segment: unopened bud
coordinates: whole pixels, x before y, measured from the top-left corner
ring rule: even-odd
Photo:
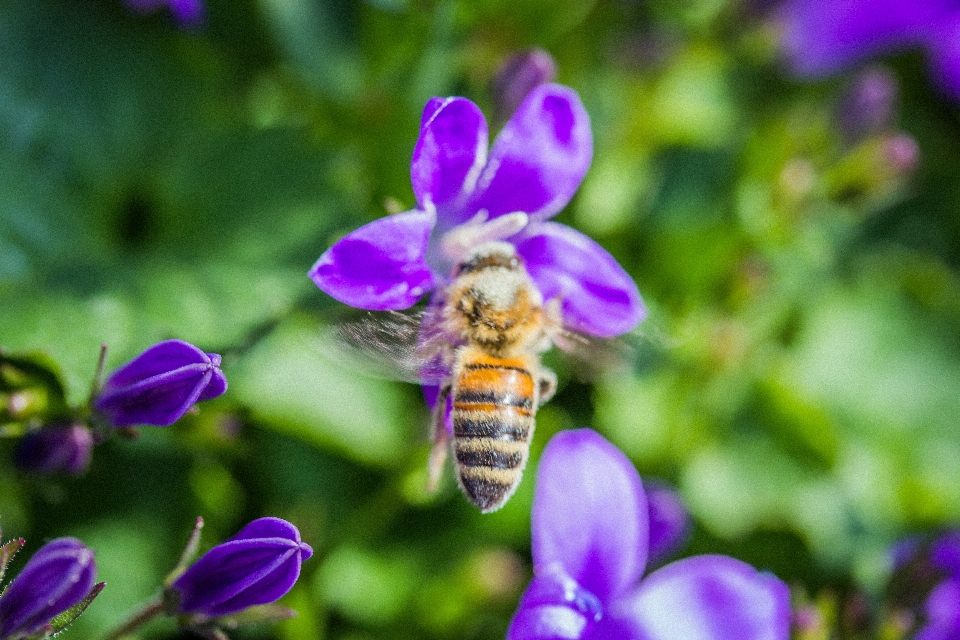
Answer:
[[[836,122],[847,145],[853,145],[867,138],[892,129],[895,125],[896,109],[899,95],[898,82],[891,72],[881,68],[875,68],[863,72],[850,83],[842,95],[836,109]]]
[[[538,86],[552,81],[556,75],[556,65],[550,54],[541,49],[531,49],[508,58],[495,73],[492,85],[492,91],[496,118],[501,121],[507,120],[532,90]]]

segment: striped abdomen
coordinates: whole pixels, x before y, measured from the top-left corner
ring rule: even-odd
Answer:
[[[530,369],[531,358],[497,358],[477,350],[469,350],[452,387],[453,401],[452,419],[454,432],[453,447],[459,482],[465,494],[484,513],[498,509],[508,500],[520,482],[535,424],[536,396],[536,382]]]

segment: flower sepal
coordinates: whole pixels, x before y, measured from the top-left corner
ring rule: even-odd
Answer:
[[[41,632],[28,637],[31,640],[39,640],[54,637],[65,629],[79,617],[102,591],[106,585],[105,581],[95,584],[83,599],[75,605],[52,619]]]
[[[25,540],[21,538],[10,541],[0,547],[0,583],[2,583],[3,578],[9,563],[23,545]]]

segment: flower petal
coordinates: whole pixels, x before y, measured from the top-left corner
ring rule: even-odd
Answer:
[[[954,11],[953,15],[943,19],[937,27],[929,30],[927,38],[927,44],[933,76],[939,85],[954,99],[960,99],[960,40],[960,12]]]
[[[604,602],[622,593],[639,579],[647,559],[648,528],[646,499],[639,476],[632,464],[618,449],[594,431],[582,429],[558,433],[548,444],[539,462],[532,516],[532,548],[535,574],[540,575],[558,565],[579,585]]]
[[[575,640],[586,637],[590,630],[602,616],[602,606],[595,596],[581,587],[556,564],[543,570],[531,582],[523,596],[508,630],[507,640]]]
[[[945,533],[932,544],[931,551],[931,560],[936,567],[952,575],[960,576],[960,530],[953,530]]]
[[[557,296],[561,299],[564,325],[572,330],[600,337],[613,337],[631,331],[647,314],[636,285],[631,278],[608,252],[586,235],[559,223],[547,222],[531,226],[514,240],[519,255],[524,258],[528,271],[546,301]]]
[[[951,578],[943,581],[934,588],[929,595],[925,606],[926,624],[917,634],[913,640],[956,640],[960,631],[960,578]]]
[[[947,0],[919,0],[913,3],[900,0],[789,0],[780,7],[780,18],[783,24],[782,47],[791,68],[799,75],[811,76],[829,74],[875,54],[920,43],[926,31],[938,22],[946,8]]]
[[[431,205],[435,206],[443,219],[443,212],[457,209],[472,192],[480,173],[486,162],[488,139],[486,120],[478,107],[468,99],[460,97],[430,99],[425,107],[420,132],[411,163],[411,181],[416,198],[422,209],[429,210]]]
[[[789,590],[786,585],[773,575],[759,572],[749,565],[725,556],[706,555],[688,558],[672,563],[646,577],[634,592],[610,607],[610,615],[633,628],[632,636],[650,640],[685,640],[691,638],[702,640],[788,640],[790,632]]]
[[[556,214],[569,202],[590,166],[593,148],[589,117],[576,92],[570,88],[555,84],[543,84],[530,92],[495,140],[486,167],[480,177],[475,195],[468,206],[461,212],[457,222],[464,222],[481,209],[487,210],[491,218],[518,211],[526,212],[534,220],[544,220]]]
[[[425,259],[429,236],[435,222],[435,214],[415,210],[382,218],[353,231],[329,248],[312,267],[308,274],[319,288],[341,302],[358,308],[374,310],[405,309],[416,303],[424,293],[433,287],[434,279]]]
[[[648,502],[649,524],[649,552],[650,562],[658,564],[678,550],[687,539],[690,529],[689,515],[679,493],[672,487],[664,483],[647,480],[644,483]]]

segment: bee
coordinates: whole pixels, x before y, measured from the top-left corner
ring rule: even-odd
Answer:
[[[358,363],[365,372],[440,388],[431,421],[433,446],[430,456],[428,489],[436,490],[448,455],[453,458],[458,484],[467,498],[485,514],[501,508],[516,490],[527,462],[538,407],[552,398],[558,382],[555,373],[541,364],[541,355],[555,344],[566,348],[568,333],[562,327],[559,299],[545,302],[511,243],[486,237],[477,243],[475,235],[450,252],[456,255],[450,281],[421,313],[409,314],[394,312],[340,325],[331,355],[339,362]]]
[[[558,381],[554,373],[542,365],[540,355],[552,346],[552,336],[559,328],[559,307],[544,302],[511,243],[490,240],[470,251],[454,269],[454,277],[443,295],[444,304],[436,313],[443,344],[438,350],[450,373],[442,384],[433,419],[434,446],[430,462],[431,484],[435,486],[449,448],[453,457],[458,483],[465,496],[485,514],[502,508],[518,487],[527,461],[538,407],[553,396]],[[445,420],[449,403],[451,430]]]

